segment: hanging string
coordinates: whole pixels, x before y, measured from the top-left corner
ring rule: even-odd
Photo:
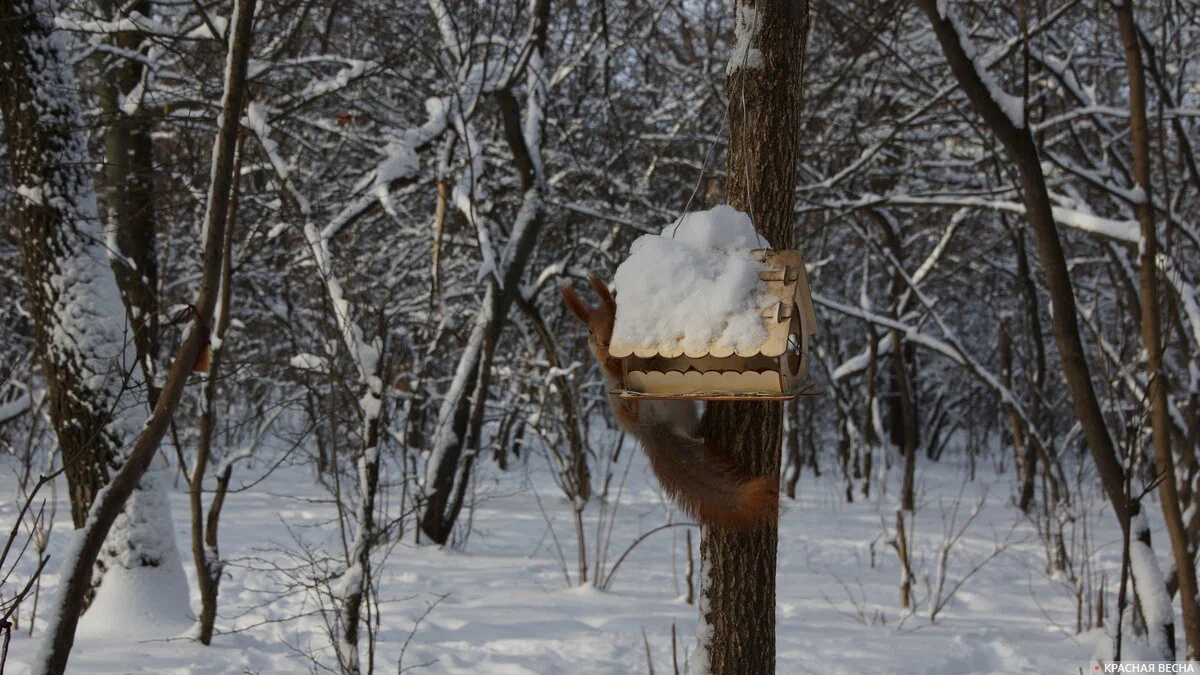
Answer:
[[[729,118],[729,106],[726,104],[719,134],[710,144],[703,159],[698,180],[671,232],[673,239],[703,183],[707,165],[717,144],[726,131]],[[742,107],[742,126],[741,141],[744,147],[748,133],[747,118],[748,109],[745,90],[746,74],[750,53],[754,48],[748,44],[741,50],[741,60],[736,70],[739,89],[738,93]],[[770,248],[769,243],[762,237],[757,228],[748,166],[748,162],[743,161],[743,168],[746,191],[747,207],[756,238],[762,247]],[[737,14],[742,4],[736,2],[734,11],[735,33],[737,32]],[[747,26],[747,30],[754,30],[756,35],[760,26],[756,25],[762,19],[757,17],[755,26]]]
[[[718,142],[718,140],[724,133],[727,127],[728,117],[728,106],[726,106],[723,116],[719,133],[717,137],[710,143],[704,157],[697,182],[683,209],[683,214],[687,213],[695,197],[703,182],[708,162]]]
[[[671,238],[674,238],[678,228],[689,211],[691,205],[703,182],[706,171],[707,165],[718,142],[718,140],[726,131],[728,119],[728,107],[726,105],[718,135],[709,145],[704,157],[696,184],[680,215],[676,220],[671,232]]]

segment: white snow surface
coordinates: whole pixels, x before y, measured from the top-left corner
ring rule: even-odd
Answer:
[[[172,567],[141,568],[134,570],[119,567],[106,573],[103,585],[98,592],[91,608],[81,619],[77,631],[77,640],[104,639],[131,642],[175,637],[189,630],[195,621],[189,607],[187,580],[179,558],[175,557]]]
[[[1016,544],[973,576],[932,625],[924,613],[924,583],[917,581],[917,613],[907,619],[898,607],[896,555],[881,539],[880,516],[894,520],[901,472],[893,467],[885,489],[847,505],[836,471],[815,479],[807,469],[780,519],[777,590],[778,672],[782,674],[1049,673],[1094,672],[1092,660],[1110,651],[1110,635],[1100,630],[1074,634],[1075,609],[1069,585],[1045,574],[1045,559],[1033,526],[1006,502],[1013,470],[997,475],[992,460],[983,459],[961,499],[970,504],[986,486],[990,500],[952,554],[948,585],[993,550],[995,536],[1017,523]],[[684,527],[652,534],[623,561],[610,590],[567,588],[537,500],[539,496],[564,550],[574,551],[571,504],[556,491],[553,473],[537,456],[505,473],[481,463],[472,534],[463,551],[413,544],[411,524],[386,560],[376,556],[381,613],[376,665],[381,672],[395,672],[401,648],[428,605],[448,593],[421,623],[405,653],[403,665],[430,664],[414,671],[426,675],[482,673],[612,675],[647,672],[642,637],[644,628],[656,672],[671,672],[671,629],[676,627],[681,673],[686,655],[695,674],[698,610],[684,602]],[[172,630],[184,636],[188,626],[152,624],[117,605],[95,606],[84,624],[111,624],[108,636],[81,630],[68,667],[72,673],[292,673],[312,670],[297,650],[311,650],[328,665],[335,659],[311,594],[285,592],[296,536],[319,555],[342,556],[334,509],[306,466],[285,466],[262,483],[229,495],[221,528],[221,555],[229,561],[221,587],[217,633],[210,648],[185,638],[156,640]],[[932,572],[942,535],[938,501],[953,502],[970,469],[963,462],[919,463],[916,481],[923,498],[911,542],[917,576]],[[621,457],[633,457],[629,479],[618,501],[612,494],[608,506],[617,508],[608,567],[640,533],[666,522],[669,512],[642,455],[630,443]],[[57,569],[72,534],[61,477],[58,514],[34,637],[27,637],[28,605],[24,606],[20,631],[14,631],[6,673],[25,674],[46,626],[45,605],[58,583]],[[1120,532],[1096,485],[1077,501],[1097,544],[1092,563],[1109,578],[1107,605],[1112,610],[1120,567]],[[0,524],[10,524],[16,513],[16,480],[0,479]],[[235,470],[233,488],[250,483],[273,459],[263,456]],[[1169,555],[1157,504],[1146,500],[1159,559]],[[596,549],[596,504],[583,514],[589,556]],[[186,485],[167,486],[176,512],[187,512]],[[190,555],[185,562],[193,608],[200,607]],[[1125,636],[1124,653],[1151,656],[1151,649]],[[189,524],[181,517],[172,525],[179,543],[188,542]],[[9,583],[20,584],[33,566],[25,559]],[[0,476],[17,468],[11,457],[0,457]],[[566,562],[574,577],[575,562],[569,552]]]
[[[614,285],[619,309],[612,342],[647,348],[665,348],[679,344],[689,354],[704,353],[710,344],[733,349],[740,354],[753,354],[767,336],[761,303],[755,296],[760,283],[758,274],[766,268],[752,256],[751,249],[766,247],[748,215],[724,204],[711,210],[688,213],[663,229],[661,235],[644,235],[633,242],[629,257],[617,268]]]
[[[1139,596],[1144,614],[1151,647],[1161,656],[1168,653],[1168,643],[1165,631],[1160,628],[1174,619],[1173,603],[1166,591],[1165,578],[1154,552],[1137,538],[1139,533],[1150,529],[1144,511],[1139,513],[1131,520],[1130,561],[1130,570],[1134,584],[1139,590]],[[1165,542],[1164,536],[1152,537],[1152,543],[1156,538],[1161,547]],[[1177,627],[1182,625],[1175,620]]]

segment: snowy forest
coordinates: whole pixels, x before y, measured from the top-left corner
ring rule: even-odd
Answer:
[[[1200,1],[1177,0],[0,0],[0,673],[916,673],[1123,672],[1141,663],[1192,673],[1200,648]],[[803,387],[760,398],[721,390],[704,403],[634,393],[630,365],[667,371],[665,350],[620,354],[621,342],[698,344],[703,361],[758,345],[769,322],[802,327]],[[769,276],[759,249],[800,252],[779,278],[803,289],[770,319],[752,290]]]

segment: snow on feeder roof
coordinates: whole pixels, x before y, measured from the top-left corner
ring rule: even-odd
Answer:
[[[658,235],[644,235],[634,242],[629,258],[616,271],[617,314],[608,353],[622,359],[625,376],[623,396],[697,399],[790,398],[800,394],[808,373],[807,337],[817,331],[803,258],[797,250],[776,251],[763,248],[749,216],[725,204],[711,210],[686,214]]]

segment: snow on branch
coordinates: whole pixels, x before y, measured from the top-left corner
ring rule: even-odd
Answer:
[[[1019,129],[1025,126],[1025,111],[1023,99],[1007,94],[988,70],[990,65],[985,58],[977,53],[975,46],[969,35],[969,31],[962,21],[949,5],[949,0],[938,0],[938,11],[942,18],[952,27],[964,54],[969,59],[978,78],[1001,111],[1006,115],[1013,126]]]
[[[867,208],[880,205],[970,207],[1005,212],[1022,216],[1026,215],[1027,206],[1018,202],[961,195],[940,194],[922,195],[902,194],[876,195],[867,193],[855,200],[837,200],[821,204],[821,209],[844,209]],[[1141,239],[1138,223],[1133,220],[1121,220],[1101,217],[1065,207],[1052,207],[1053,220],[1060,226],[1129,244],[1140,245]]]
[[[449,8],[442,0],[428,0],[429,6],[434,16],[443,45],[455,60],[461,60],[463,56],[463,51],[453,16]]]
[[[959,346],[921,332],[916,327],[910,326],[904,322],[841,303],[814,292],[812,298],[815,303],[844,315],[860,319],[901,333],[905,340],[930,350],[965,368],[981,382],[998,394],[1002,402],[1011,406],[1026,426],[1031,438],[1045,448],[1045,442],[1038,430],[1032,423],[1019,398],[1000,382],[999,378],[963,351]]]
[[[457,134],[464,141],[469,159],[469,163],[460,176],[452,191],[451,200],[466,220],[474,228],[482,261],[477,276],[477,280],[483,279],[491,273],[499,279],[495,246],[489,221],[479,213],[476,206],[478,199],[478,184],[484,173],[484,158],[482,145],[477,138],[473,126],[462,112],[461,107],[456,106],[453,123]]]
[[[1137,592],[1137,596],[1147,629],[1147,637],[1152,647],[1165,656],[1174,654],[1174,645],[1169,644],[1170,634],[1165,628],[1174,624],[1174,611],[1172,601],[1166,590],[1165,578],[1152,548],[1148,545],[1150,528],[1143,512],[1139,511],[1130,522],[1129,558],[1130,570]]]
[[[379,338],[367,342],[361,328],[352,318],[352,307],[334,271],[328,243],[339,228],[330,226],[321,231],[311,221],[309,201],[300,194],[289,179],[291,167],[278,155],[277,145],[270,137],[272,129],[258,106],[251,104],[247,109],[246,126],[252,130],[267,153],[285,191],[294,198],[299,206],[303,220],[303,232],[313,261],[324,284],[339,332],[356,368],[359,380],[367,389],[359,403],[365,420],[369,421],[379,416],[383,386],[379,374],[379,361],[382,344]],[[391,176],[405,175],[416,172],[420,164],[406,155],[400,155],[404,161],[394,162],[395,156],[385,159],[380,165]],[[313,366],[307,355],[299,355],[292,365]],[[378,194],[371,194],[370,202],[378,199]],[[374,178],[378,179],[381,169],[377,168]],[[412,152],[406,147],[403,152]]]
[[[102,34],[112,34],[124,32],[137,32],[158,37],[175,38],[181,34],[179,30],[163,24],[136,11],[131,11],[126,15],[114,20],[87,20],[75,19],[58,13],[54,18],[54,24],[56,28],[67,31]]]
[[[860,153],[859,157],[835,174],[817,182],[799,186],[798,190],[802,193],[827,190],[837,185],[847,178],[854,175],[873,158],[886,148],[913,123],[925,115],[951,93],[960,88],[956,80],[943,86],[931,95],[920,100],[914,109],[892,125],[878,140]],[[977,59],[976,67],[987,71],[1012,54],[1022,43],[1022,35],[1017,35],[1008,39],[1001,45]],[[1030,36],[1041,32],[1056,22],[1076,4],[1076,0],[1062,3],[1037,24],[1030,27]]]
[[[864,371],[869,367],[871,356],[869,345],[860,353],[842,362],[830,373],[830,378],[834,381],[840,381]],[[888,332],[878,341],[876,356],[883,355],[890,353],[892,346],[892,333]]]

